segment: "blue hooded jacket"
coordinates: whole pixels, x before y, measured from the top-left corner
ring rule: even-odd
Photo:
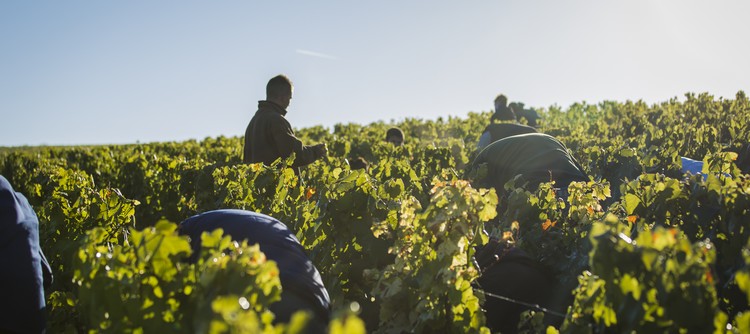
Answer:
[[[0,175],[0,269],[0,302],[0,332],[37,333],[44,332],[46,327],[46,317],[44,285],[51,283],[51,269],[39,245],[39,221],[26,198],[21,194],[14,191],[8,180]]]
[[[296,237],[282,222],[269,216],[249,211],[232,209],[225,209],[211,211],[196,215],[187,219],[180,224],[179,233],[191,237],[191,246],[195,256],[200,249],[201,234],[220,228],[234,240],[239,241],[247,240],[248,244],[258,244],[268,259],[276,262],[279,269],[280,280],[282,285],[282,300],[275,306],[270,309],[276,313],[280,311],[285,314],[276,314],[278,320],[285,320],[295,311],[304,309],[312,311],[318,320],[327,324],[330,313],[330,300],[329,296],[318,271],[306,254]]]

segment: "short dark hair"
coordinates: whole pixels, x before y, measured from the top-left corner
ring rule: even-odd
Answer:
[[[497,103],[499,100],[503,102],[502,104],[505,105],[507,104],[507,98],[504,94],[501,94],[497,95],[494,101],[497,105]]]
[[[386,135],[386,140],[392,136],[396,136],[402,139],[403,142],[404,136],[403,131],[400,129],[396,127],[394,127],[389,129],[388,128]]]
[[[274,98],[281,97],[291,92],[293,86],[291,80],[283,74],[280,74],[270,79],[267,84],[266,89],[266,98]]]

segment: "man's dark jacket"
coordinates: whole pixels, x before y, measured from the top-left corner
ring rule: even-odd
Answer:
[[[285,118],[287,111],[280,106],[270,101],[259,101],[257,111],[246,129],[243,160],[244,163],[256,163],[261,162],[269,165],[279,158],[286,159],[293,152],[297,155],[292,167],[300,167],[312,163],[323,155],[311,146],[306,146],[295,136],[291,126]]]
[[[38,228],[39,224],[38,219],[27,200],[22,194],[15,192],[8,181],[0,175],[0,269],[0,322],[0,333],[39,333],[45,331],[45,321],[46,315],[45,304],[44,283],[51,283],[51,271],[49,265],[40,248]]]
[[[496,110],[494,114],[492,115],[491,119],[492,121],[496,120],[505,121],[514,121],[516,120],[516,116],[513,110],[508,106],[496,106]]]

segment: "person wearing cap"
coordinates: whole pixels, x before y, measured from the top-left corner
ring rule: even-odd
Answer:
[[[52,281],[51,268],[40,247],[38,218],[27,200],[21,193],[15,192],[8,180],[0,175],[0,269],[0,302],[0,333],[42,333],[46,331],[46,306],[44,289],[49,287]]]
[[[290,124],[285,117],[292,98],[293,90],[292,82],[283,74],[270,79],[266,87],[266,100],[259,101],[257,110],[246,129],[245,135],[243,163],[261,163],[270,164],[280,158],[285,159],[295,152],[296,158],[291,167],[295,168],[307,165],[327,155],[327,147],[325,143],[309,146],[305,145],[296,137]]]
[[[287,323],[296,311],[308,311],[312,316],[312,322],[308,324],[309,332],[323,332],[328,324],[331,314],[331,304],[329,295],[322,281],[320,274],[293,233],[289,230],[285,224],[276,219],[266,215],[249,211],[232,209],[210,211],[190,217],[180,224],[178,230],[179,234],[189,236],[193,253],[190,261],[196,261],[201,248],[201,236],[203,232],[211,232],[220,228],[235,241],[247,241],[250,245],[257,244],[268,259],[276,262],[282,287],[281,300],[268,307],[275,314],[275,323]]]
[[[404,140],[404,135],[402,130],[396,127],[391,127],[393,128],[388,129],[386,133],[386,142],[388,142],[394,145],[395,146],[400,146],[403,144]]]
[[[516,183],[517,188],[525,185],[533,189],[543,182],[555,181],[556,188],[565,189],[572,181],[589,181],[588,177],[581,166],[568,151],[564,144],[557,139],[546,134],[536,133],[513,135],[490,144],[479,153],[470,167],[470,171],[476,171],[485,163],[487,167],[487,174],[474,181],[478,187],[494,187],[499,195],[505,193],[504,185],[519,175],[521,176],[520,183]]]

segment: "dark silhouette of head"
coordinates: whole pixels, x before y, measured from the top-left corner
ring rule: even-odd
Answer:
[[[293,85],[290,79],[284,75],[279,74],[268,81],[266,88],[266,100],[277,104],[285,109],[289,106],[293,91]]]
[[[391,143],[396,146],[400,146],[403,144],[404,140],[404,135],[402,130],[396,127],[395,127],[388,129],[386,135],[386,141]]]
[[[507,106],[507,98],[504,94],[500,94],[498,95],[497,95],[494,101],[496,109],[499,106]]]
[[[506,95],[501,94],[496,97],[494,101],[495,107],[495,113],[491,116],[491,121],[499,120],[498,121],[516,121],[516,115],[512,109],[507,105],[507,100],[508,102]]]

